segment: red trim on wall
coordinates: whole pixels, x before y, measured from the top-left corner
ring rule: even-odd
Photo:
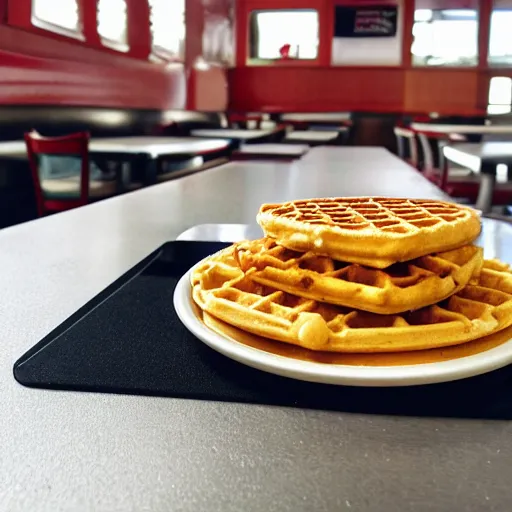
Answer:
[[[480,0],[479,17],[478,52],[479,50],[479,68],[487,68],[488,48],[488,43],[490,35],[490,20],[493,7],[493,0]]]
[[[179,109],[185,107],[186,91],[184,68],[181,64],[169,65],[165,69],[149,63],[133,66],[129,64],[137,61],[127,60],[126,65],[97,65],[80,62],[71,62],[66,60],[35,57],[0,51],[0,61],[3,69],[0,78],[0,101],[4,104],[41,104],[152,109]]]
[[[266,111],[335,111],[346,110],[398,112],[403,108],[404,85],[403,70],[387,68],[311,67],[307,68],[261,67],[249,66],[231,70],[229,75],[231,96],[230,109],[237,111],[261,110]]]
[[[403,0],[403,23],[402,46],[402,67],[406,69],[411,67],[412,63],[412,56],[411,51],[413,40],[413,34],[414,16],[415,8],[414,3],[408,0]]]
[[[130,48],[129,53],[131,57],[147,60],[151,52],[150,10],[147,2],[136,0],[127,0],[128,21],[128,37]]]
[[[80,0],[82,7],[81,11],[83,30],[87,43],[88,47],[103,48],[97,30],[97,0]],[[85,8],[88,6],[92,6],[92,8]]]

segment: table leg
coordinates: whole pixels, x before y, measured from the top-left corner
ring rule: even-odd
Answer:
[[[444,147],[448,145],[448,141],[442,139],[438,139],[437,141],[438,149],[438,168],[443,169],[446,164],[447,166],[447,163],[444,154]],[[434,166],[435,168],[435,164],[434,162]]]
[[[492,204],[494,188],[495,186],[496,176],[495,172],[493,173],[488,172],[480,174],[480,184],[479,191],[476,204],[476,208],[481,210],[483,213],[487,213],[491,212],[492,208]]]
[[[146,185],[153,185],[156,183],[156,179],[158,171],[157,158],[147,158],[144,165],[145,173],[145,177]]]

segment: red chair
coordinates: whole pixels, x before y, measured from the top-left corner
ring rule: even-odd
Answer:
[[[420,166],[418,148],[418,146],[415,132],[409,128],[398,125],[394,127],[394,133],[396,138],[398,151],[398,156],[412,166],[419,170]]]
[[[58,137],[43,137],[35,131],[25,134],[25,140],[34,184],[38,214],[42,216],[51,213],[68,210],[88,204],[91,198],[100,199],[115,194],[116,190],[116,180],[103,181],[99,180],[90,181],[89,152],[88,153],[89,134],[84,132]],[[77,157],[81,159],[80,174],[76,176],[52,179],[47,179],[41,176],[39,161],[41,155],[50,156],[68,156]]]
[[[422,132],[416,131],[417,135],[421,145],[424,157],[423,173],[425,177],[442,189],[452,197],[463,198],[472,203],[476,202],[478,196],[480,185],[480,177],[468,169],[457,167],[451,167],[449,163],[443,156],[443,146],[448,143],[458,142],[462,142],[466,140],[463,136],[455,134],[441,134],[433,132]],[[493,205],[507,205],[512,203],[512,184],[508,182],[506,183],[496,183],[493,198]],[[440,163],[440,168],[434,166],[434,157],[430,140],[437,140]]]

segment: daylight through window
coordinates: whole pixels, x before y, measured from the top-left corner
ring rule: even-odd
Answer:
[[[415,21],[413,27],[413,41],[412,48],[413,64],[417,66],[476,66],[478,59],[478,12],[473,9],[446,9],[442,10],[418,9],[415,12]]]
[[[512,8],[510,9],[497,9],[492,12],[490,29],[489,52],[488,60],[489,64],[512,66],[512,38],[511,34],[512,26]]]
[[[77,0],[60,0],[57,9],[55,0],[32,0],[32,23],[43,28],[57,32],[67,32],[71,35],[74,33],[81,33],[80,19],[79,12],[79,8]]]
[[[127,9],[126,0],[98,0],[98,33],[104,44],[114,47],[121,50],[127,50],[127,21]]]
[[[316,59],[318,55],[319,35],[319,23],[318,12],[314,10],[275,10],[271,11],[256,11],[252,13],[251,25],[252,29],[251,48],[250,58],[264,60],[285,58],[300,59]]]
[[[507,114],[512,112],[512,79],[509,77],[493,77],[490,81],[488,104],[488,114]]]
[[[162,52],[175,56],[183,57],[184,50],[185,30],[185,0],[149,0],[152,41],[153,50],[157,52]]]

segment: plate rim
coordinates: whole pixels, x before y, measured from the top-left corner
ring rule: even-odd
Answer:
[[[195,268],[202,264],[206,258],[193,266],[179,279],[173,294],[173,305],[178,316],[184,327],[202,342],[221,354],[242,364],[270,373],[298,380],[337,385],[376,387],[408,386],[430,384],[453,381],[484,374],[508,365],[512,363],[512,338],[495,347],[483,352],[445,361],[408,365],[386,366],[364,366],[329,364],[290,358],[282,355],[274,354],[244,344],[231,337],[221,335],[207,326],[198,317],[193,305],[190,277]]]

